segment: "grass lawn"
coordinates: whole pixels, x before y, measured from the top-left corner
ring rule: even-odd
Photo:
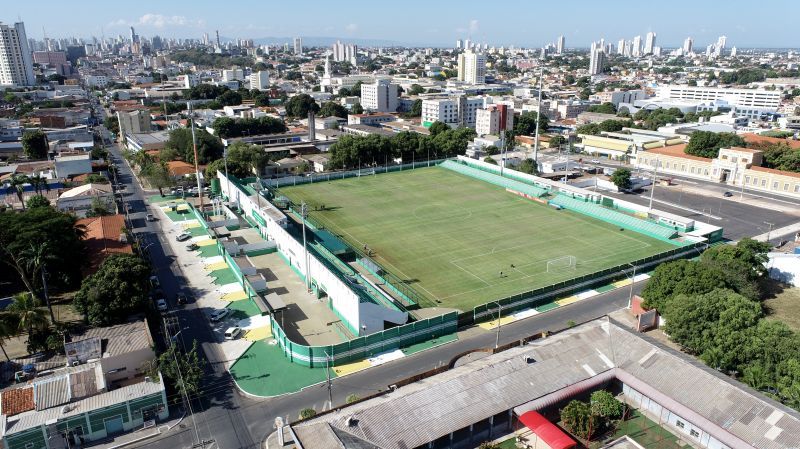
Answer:
[[[687,446],[678,443],[679,439],[673,434],[641,414],[637,410],[633,410],[630,418],[621,424],[614,434],[610,439],[615,439],[626,435],[635,441],[646,449],[679,449]],[[590,446],[591,449],[599,448],[603,446],[602,442],[593,442]]]
[[[672,249],[671,244],[570,211],[554,209],[507,192],[501,188],[440,167],[432,167],[407,171],[281,188],[280,192],[298,204],[303,200],[311,206],[311,218],[359,249],[366,244],[373,251],[376,262],[412,286],[418,292],[444,306],[467,310],[492,300],[524,292]],[[577,263],[574,267],[552,267],[548,272],[548,261],[573,255]],[[326,210],[312,210],[323,203]]]
[[[777,320],[783,322],[796,331],[800,331],[800,288],[796,287],[787,287],[781,292],[776,294],[774,298],[767,299],[764,303],[767,313],[767,318]]]

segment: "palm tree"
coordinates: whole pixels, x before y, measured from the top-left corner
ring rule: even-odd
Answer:
[[[47,179],[38,174],[28,178],[28,182],[33,186],[37,195],[42,193],[43,189],[49,192],[50,188],[49,184],[47,183]]]
[[[43,328],[47,326],[47,319],[45,313],[40,307],[40,303],[38,299],[29,292],[26,292],[15,295],[12,304],[6,309],[17,317],[19,329],[23,329],[27,331],[29,340],[34,328]]]
[[[10,358],[5,349],[3,342],[17,334],[17,330],[12,321],[14,317],[9,313],[2,313],[0,316],[0,349],[3,353],[7,360],[10,361]]]
[[[37,244],[31,243],[30,247],[22,251],[21,256],[27,267],[30,273],[31,277],[35,279],[37,272],[41,275],[43,297],[50,314],[51,321],[54,325],[56,321],[48,293],[47,278],[47,270],[46,265],[48,261],[54,259],[47,242],[41,242]]]
[[[18,199],[22,205],[23,210],[25,209],[25,205],[23,199],[24,185],[29,182],[28,176],[18,174],[13,174],[9,180],[9,185],[8,189],[16,194]]]

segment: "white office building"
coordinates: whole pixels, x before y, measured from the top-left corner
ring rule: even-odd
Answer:
[[[723,101],[734,107],[737,115],[743,115],[753,118],[758,118],[762,113],[771,112],[776,112],[781,103],[781,92],[777,90],[772,91],[763,89],[737,89],[717,87],[696,87],[680,85],[667,85],[659,87],[658,99],[689,101],[694,102],[704,102]]]
[[[294,54],[299,55],[303,53],[303,49],[302,38],[300,37],[295,37],[293,42],[294,46]]]
[[[0,22],[0,85],[30,86],[37,84],[33,71],[32,54],[29,48],[25,30],[24,23],[20,22],[16,23],[12,26],[6,25]]]
[[[631,51],[631,56],[634,57],[640,57],[642,54],[642,43],[641,36],[638,35],[633,39]]]
[[[557,54],[563,54],[563,53],[565,46],[565,37],[562,35],[560,35],[557,41],[556,50]]]
[[[683,49],[683,54],[688,54],[692,53],[693,49],[693,41],[692,37],[687,37],[685,41],[684,42],[682,49]]]
[[[593,45],[590,57],[590,66],[589,71],[590,75],[597,75],[603,72],[605,65],[605,53],[602,47],[597,45]]]
[[[265,90],[269,87],[269,72],[265,71],[260,71],[254,72],[249,76],[250,89]]]
[[[484,109],[480,109],[476,111],[476,132],[479,136],[490,135],[495,135],[499,136],[503,130],[511,130],[513,126],[514,113],[512,108],[505,105],[492,105]]]
[[[424,99],[422,102],[422,114],[421,119],[424,126],[429,126],[436,121],[440,121],[452,126],[463,126],[475,128],[476,123],[477,111],[485,106],[485,101],[483,97],[467,97],[462,95],[457,97],[433,99]]]
[[[362,84],[361,89],[361,104],[364,109],[368,111],[379,112],[395,112],[398,107],[398,84],[392,84],[389,80],[379,80],[372,84]]]
[[[648,32],[646,36],[645,44],[643,53],[646,55],[654,53],[656,38],[656,32]]]
[[[242,69],[226,69],[222,71],[222,82],[240,81],[244,81],[244,73]]]
[[[458,59],[458,80],[471,84],[483,84],[485,81],[486,65],[486,56],[481,53],[477,53],[468,49],[463,53],[459,54]]]

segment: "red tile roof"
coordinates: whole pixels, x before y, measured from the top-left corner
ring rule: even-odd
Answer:
[[[183,176],[195,173],[195,169],[194,165],[188,163],[183,161],[170,161],[166,163],[171,175],[176,176]]]
[[[796,140],[764,136],[751,133],[747,133],[742,135],[742,136],[747,143],[760,144],[767,144],[784,143],[790,146],[791,148],[800,149],[800,141]]]
[[[35,405],[34,400],[33,387],[25,387],[21,388],[13,389],[2,392],[0,403],[1,410],[3,415],[10,416],[34,409]]]
[[[86,272],[91,273],[95,272],[101,263],[110,255],[116,253],[126,253],[130,254],[133,252],[130,244],[126,242],[120,241],[120,236],[123,232],[125,225],[124,215],[119,214],[115,215],[85,218],[76,221],[76,225],[83,225],[85,230],[85,235],[84,239],[86,244],[89,257],[89,266]]]
[[[694,160],[708,162],[712,159],[686,154],[685,149],[688,144],[679,144],[677,145],[672,145],[664,147],[659,147],[651,148],[646,150],[646,154],[658,154],[667,156],[678,157]]]

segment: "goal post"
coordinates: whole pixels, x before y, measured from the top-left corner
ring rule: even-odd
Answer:
[[[576,256],[568,255],[553,259],[547,261],[546,265],[548,273],[566,270],[576,270],[577,261]]]

